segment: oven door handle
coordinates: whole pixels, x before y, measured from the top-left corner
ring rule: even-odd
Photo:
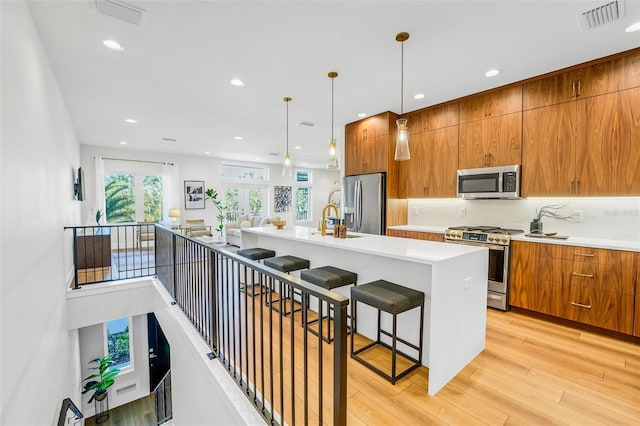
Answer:
[[[490,244],[474,242],[455,240],[447,240],[445,239],[444,243],[460,244],[472,246],[475,246],[486,247],[491,250],[504,251],[506,246],[502,246]]]

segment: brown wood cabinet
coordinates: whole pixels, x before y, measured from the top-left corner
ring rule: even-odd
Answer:
[[[505,115],[459,124],[459,168],[463,169],[517,164],[521,164],[522,152],[522,112],[518,112]]]
[[[389,162],[393,161],[395,146],[395,122],[397,115],[390,112],[385,112],[356,122],[347,124],[345,130],[345,175],[353,175],[380,172],[387,172],[395,166]]]
[[[640,51],[608,61],[574,69],[545,78],[532,81],[524,85],[523,98],[523,109],[526,110],[548,106],[579,99],[586,98],[628,89],[640,86]]]
[[[635,300],[634,321],[634,335],[640,337],[640,255],[636,253],[636,287]]]
[[[619,196],[640,194],[640,172],[637,166],[640,161],[640,146],[637,142],[640,138],[640,87],[526,111],[523,118],[522,196]]]
[[[511,288],[511,305],[631,335],[633,330],[635,293],[636,289],[636,254],[632,252],[550,244],[521,242],[515,241],[512,245],[512,259],[510,276]]]
[[[95,232],[91,235],[80,235],[76,236],[76,248],[77,260],[76,269],[83,269],[101,267],[109,267],[111,264],[111,249],[110,228],[106,227],[92,229],[87,227],[88,232]]]
[[[444,242],[444,234],[428,232],[416,231],[403,230],[391,229],[387,229],[387,236],[406,238],[439,242]]]
[[[522,85],[517,85],[477,95],[460,101],[460,110],[459,121],[461,124],[484,119],[522,111]]]
[[[450,197],[456,197],[456,174],[458,159],[458,126],[452,126],[428,131],[414,135],[411,141],[411,161],[401,162],[399,172],[400,196],[407,198]]]

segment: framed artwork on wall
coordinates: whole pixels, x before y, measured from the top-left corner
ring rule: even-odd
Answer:
[[[291,205],[292,197],[292,186],[274,186],[274,212],[286,212]]]
[[[185,207],[185,209],[205,209],[205,204],[204,181],[184,181]]]

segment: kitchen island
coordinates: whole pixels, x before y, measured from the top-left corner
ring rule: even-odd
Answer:
[[[486,248],[374,235],[350,233],[347,239],[337,239],[330,235],[322,236],[316,229],[296,226],[288,226],[281,230],[274,227],[243,228],[241,242],[241,248],[260,247],[276,250],[277,255],[294,255],[311,260],[311,268],[329,265],[358,273],[358,285],[382,279],[424,292],[426,297],[423,338],[423,364],[429,368],[428,395],[434,395],[485,347],[488,252]],[[398,316],[398,336],[411,341],[417,341],[419,330],[419,310],[414,310]],[[358,306],[358,333],[374,340],[376,333],[376,310],[361,303]],[[391,318],[383,314],[382,327],[390,330]],[[336,292],[348,297],[350,288],[337,288]]]

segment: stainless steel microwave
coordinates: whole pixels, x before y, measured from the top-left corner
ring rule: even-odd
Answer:
[[[457,196],[466,199],[516,199],[520,198],[520,165],[508,165],[510,166],[491,167],[471,169],[457,170]]]

